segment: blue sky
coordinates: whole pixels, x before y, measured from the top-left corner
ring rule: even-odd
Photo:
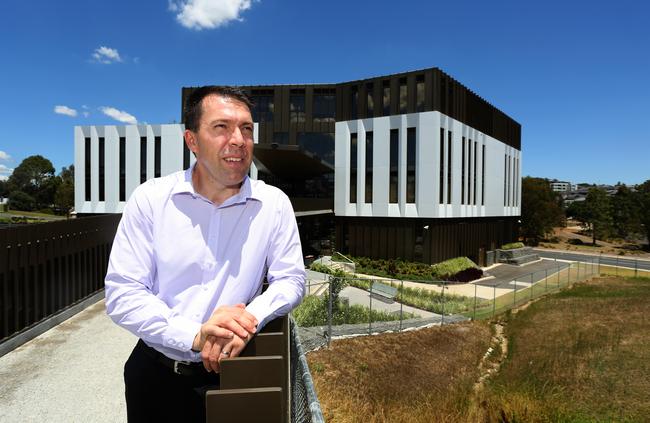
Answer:
[[[119,124],[123,122],[169,123],[180,120],[180,87],[208,84],[265,84],[338,82],[437,66],[522,124],[523,174],[579,182],[636,184],[650,179],[650,4],[640,1],[548,1],[544,2],[500,1],[361,1],[237,0],[79,1],[26,0],[5,2],[0,18],[0,177],[6,177],[26,156],[40,154],[50,159],[58,171],[73,163],[73,129],[75,125]]]

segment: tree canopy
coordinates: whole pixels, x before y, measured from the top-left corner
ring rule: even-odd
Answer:
[[[537,244],[541,238],[552,232],[554,226],[561,226],[564,222],[564,212],[561,205],[561,199],[559,195],[551,189],[548,179],[529,177],[522,178],[522,200],[521,223],[521,233],[525,241]]]

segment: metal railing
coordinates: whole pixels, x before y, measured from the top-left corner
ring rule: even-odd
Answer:
[[[6,227],[0,230],[0,344],[103,289],[104,281],[110,250],[120,215],[107,215],[53,222]]]

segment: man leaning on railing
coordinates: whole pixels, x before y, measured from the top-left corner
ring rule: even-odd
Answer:
[[[126,205],[114,242],[105,281],[107,313],[114,321],[140,338],[124,367],[128,421],[205,421],[205,391],[219,386],[219,362],[224,358],[237,356],[255,333],[269,321],[286,313],[299,304],[304,294],[305,274],[297,225],[289,199],[278,189],[248,178],[247,174],[253,157],[253,125],[250,99],[238,88],[209,86],[196,89],[189,97],[185,109],[185,143],[196,157],[195,165],[184,171],[148,181],[136,189]],[[265,276],[269,284],[267,290],[261,293]]]

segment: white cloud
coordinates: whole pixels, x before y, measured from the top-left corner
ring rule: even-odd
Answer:
[[[104,64],[109,64],[117,62],[123,62],[117,49],[110,48],[105,46],[101,46],[96,49],[92,55],[93,58],[96,62]]]
[[[67,116],[76,117],[78,113],[77,110],[68,107],[64,105],[56,105],[54,108],[54,112],[57,114],[65,115]]]
[[[10,175],[12,174],[13,170],[13,169],[8,167],[5,165],[0,164],[0,180],[7,180]]]
[[[101,107],[100,110],[106,115],[120,122],[124,123],[133,124],[137,124],[137,119],[132,115],[124,111],[119,110],[112,107]]]
[[[11,156],[5,152],[0,150],[0,160],[10,160],[11,158]]]
[[[175,13],[177,21],[184,27],[197,30],[208,29],[213,29],[224,25],[233,20],[241,21],[240,13],[250,8],[252,0],[169,0],[169,10]]]

